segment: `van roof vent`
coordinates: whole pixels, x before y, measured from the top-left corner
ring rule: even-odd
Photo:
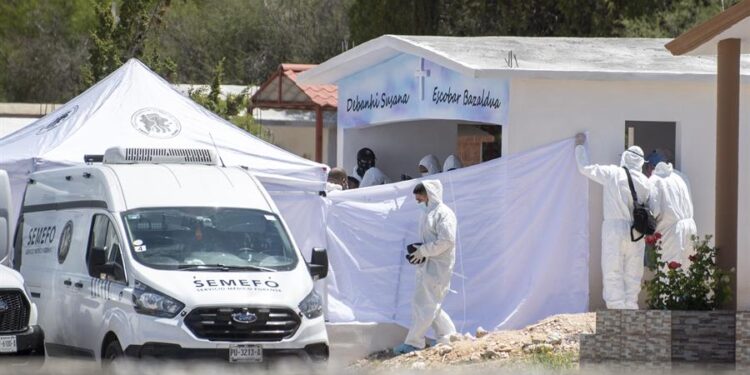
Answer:
[[[115,147],[106,150],[104,155],[103,162],[107,164],[124,164],[147,163],[178,164],[195,164],[218,165],[218,159],[213,151],[209,149],[191,149],[169,148],[131,148]]]

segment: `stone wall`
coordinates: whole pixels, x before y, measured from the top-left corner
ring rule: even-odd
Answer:
[[[709,363],[733,363],[735,359],[735,311],[672,311],[672,360]]]
[[[750,312],[737,312],[736,319],[736,354],[735,356],[738,369],[742,369],[746,370],[750,369]]]
[[[636,362],[645,364],[664,365],[674,362],[735,363],[735,313],[731,311],[672,311],[650,310],[607,310],[597,312],[596,334],[590,335],[582,335],[580,343],[580,363],[621,362]],[[746,330],[740,335],[738,325],[737,342],[750,343],[750,315],[746,315]],[[750,364],[750,349],[742,353]]]

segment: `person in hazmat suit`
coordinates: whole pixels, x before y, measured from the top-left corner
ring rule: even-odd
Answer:
[[[368,148],[361,148],[357,154],[357,165],[354,167],[352,177],[360,183],[355,187],[364,187],[383,184],[391,182],[385,174],[375,166],[376,157],[373,151]]]
[[[644,268],[644,260],[645,242],[642,238],[637,241],[631,241],[631,230],[634,205],[625,168],[630,172],[639,203],[649,202],[651,194],[651,184],[641,171],[645,161],[642,149],[637,146],[632,146],[622,153],[620,166],[589,164],[589,157],[585,147],[586,135],[580,132],[576,137],[575,157],[580,173],[603,186],[602,256],[601,260],[603,277],[603,297],[608,309],[638,309],[638,300]]]
[[[418,165],[419,171],[423,177],[439,173],[441,172],[440,167],[440,163],[437,157],[431,154],[430,154],[423,157],[420,161]]]
[[[361,181],[360,187],[365,187],[386,184],[391,182],[389,178],[380,170],[376,167],[370,167],[365,173]]]
[[[446,159],[443,166],[443,171],[446,172],[456,169],[462,168],[463,166],[461,161],[457,156],[453,155],[449,155]]]
[[[344,169],[340,168],[333,168],[329,171],[326,187],[326,191],[330,192],[338,190],[347,190],[348,186],[348,177]]]
[[[442,202],[443,185],[437,180],[425,180],[414,188],[413,193],[422,212],[419,229],[422,243],[411,255],[409,260],[416,268],[416,277],[415,290],[412,302],[412,323],[405,342],[394,349],[395,353],[402,354],[426,348],[425,335],[431,326],[439,343],[447,343],[450,336],[457,332],[450,317],[442,308],[443,300],[449,290],[456,254],[455,248],[457,225],[456,217],[452,210]]]
[[[368,169],[375,167],[376,157],[374,153],[371,149],[367,148],[361,148],[357,153],[357,165],[353,169],[351,176],[355,178],[361,182],[363,178]]]
[[[660,162],[656,166],[649,180],[653,186],[652,210],[657,220],[657,232],[662,235],[661,254],[661,260],[667,263],[675,261],[681,264],[686,270],[689,266],[689,256],[693,254],[693,247],[692,236],[697,235],[696,223],[693,218],[693,206],[689,189],[685,181],[675,171],[671,163]]]

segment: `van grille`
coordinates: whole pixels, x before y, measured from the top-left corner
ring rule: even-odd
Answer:
[[[300,324],[300,319],[296,313],[290,309],[274,308],[234,307],[204,307],[194,309],[185,318],[185,323],[196,337],[213,341],[240,341],[275,342],[294,336]],[[253,323],[239,323],[233,319],[232,315],[244,312],[252,313],[258,318]]]
[[[178,159],[182,162],[189,163],[213,163],[212,155],[208,149],[198,149],[150,148],[125,148],[125,160],[132,162],[152,162],[155,158],[164,157],[168,157]]]
[[[0,290],[0,333],[17,332],[23,331],[27,329],[28,325],[30,310],[29,303],[23,295],[21,291],[17,290]]]

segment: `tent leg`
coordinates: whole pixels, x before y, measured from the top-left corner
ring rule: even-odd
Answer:
[[[320,106],[316,106],[316,116],[315,139],[315,161],[322,164],[322,159],[323,127],[322,110]]]

